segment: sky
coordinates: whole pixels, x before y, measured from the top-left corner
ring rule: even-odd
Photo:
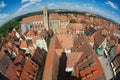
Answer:
[[[98,14],[104,17],[111,19],[119,24],[120,24],[120,0],[0,0],[0,25],[1,25],[7,21],[11,19],[20,15],[32,12],[39,11],[43,10],[45,5],[48,5],[48,9],[66,9],[73,10],[84,11],[96,14]]]

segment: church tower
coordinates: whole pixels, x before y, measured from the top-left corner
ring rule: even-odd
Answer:
[[[46,5],[43,11],[44,19],[44,25],[47,31],[48,31],[48,12],[47,7]]]

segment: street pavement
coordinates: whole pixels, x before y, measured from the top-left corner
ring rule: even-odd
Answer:
[[[103,56],[100,56],[99,59],[103,68],[106,78],[106,80],[110,80],[113,76],[113,72],[111,67],[108,61],[108,59]]]

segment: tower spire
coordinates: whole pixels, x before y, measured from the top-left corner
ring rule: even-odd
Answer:
[[[48,29],[48,12],[47,5],[46,5],[43,11],[44,17],[44,24],[47,31]]]

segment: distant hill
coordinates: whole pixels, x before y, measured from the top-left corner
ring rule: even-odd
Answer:
[[[6,36],[7,34],[13,30],[13,28],[19,29],[20,27],[20,23],[22,19],[23,18],[31,16],[38,15],[44,13],[41,11],[36,11],[38,12],[34,12],[22,15],[14,18],[10,20],[1,26],[0,27],[0,37]],[[78,14],[78,13],[84,15],[85,15],[86,12],[81,12],[72,10],[60,9],[59,10],[57,9],[53,10],[50,10],[47,12],[52,13],[59,13],[57,14],[66,13],[71,13],[69,12],[73,13]],[[95,17],[98,16],[97,17],[111,21],[116,24],[116,23],[111,20],[104,18],[102,16],[94,14],[97,16],[93,16]]]

